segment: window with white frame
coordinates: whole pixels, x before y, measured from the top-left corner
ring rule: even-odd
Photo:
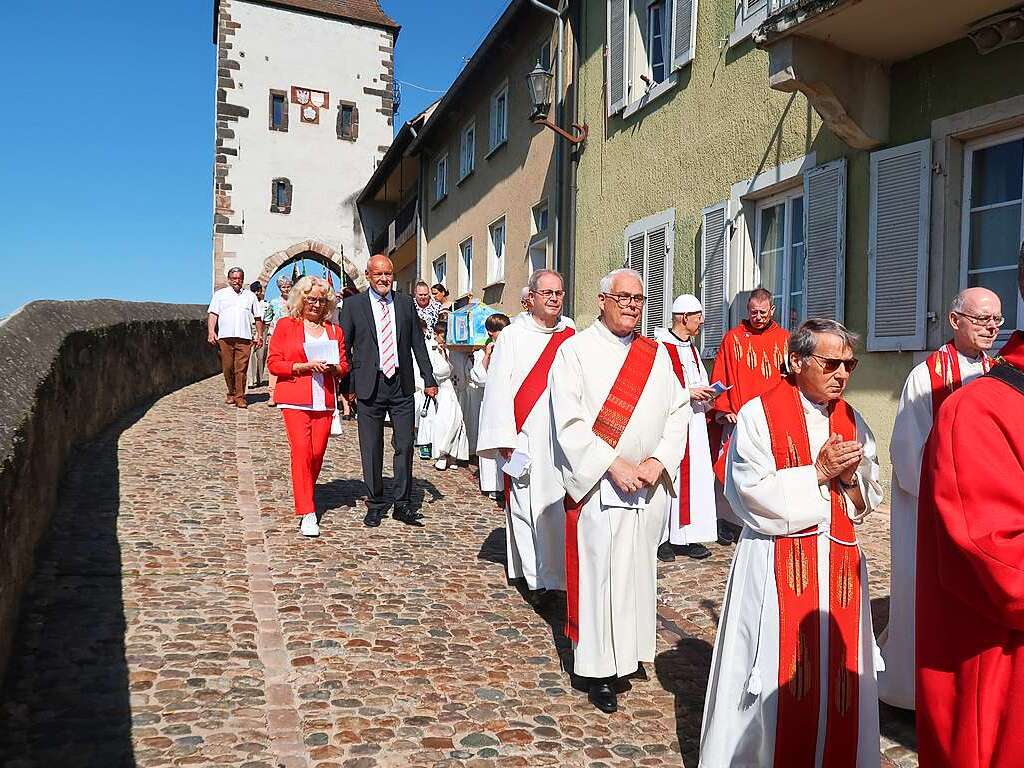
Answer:
[[[543,234],[547,232],[549,224],[549,210],[548,201],[544,200],[533,207],[533,235]]]
[[[675,210],[669,209],[630,224],[624,232],[624,266],[637,271],[641,275],[646,299],[638,328],[645,336],[653,337],[655,329],[669,327],[672,301],[673,265]]]
[[[504,280],[505,268],[506,234],[506,218],[502,217],[489,226],[487,273],[487,284],[493,284]]]
[[[689,64],[694,54],[698,0],[606,0],[608,13],[606,70],[608,115],[613,115],[624,110],[627,117],[676,83],[675,71]]]
[[[475,169],[475,121],[471,121],[470,123],[463,127],[460,137],[460,173],[459,177],[460,181],[468,176]]]
[[[444,198],[447,194],[448,189],[447,185],[448,169],[448,154],[446,152],[436,160],[435,167],[435,201],[439,201]]]
[[[806,278],[803,186],[789,192],[760,202],[757,207],[756,263],[758,268],[760,284],[772,293],[778,322],[787,329],[794,330],[803,318],[804,308],[804,287]]]
[[[432,271],[434,284],[440,284],[447,287],[447,255],[443,254],[432,262]]]
[[[552,59],[552,51],[551,40],[547,38],[541,45],[538,54],[537,64],[543,69],[547,71],[551,71]]]
[[[961,288],[980,286],[990,289],[1000,296],[1006,332],[1018,327],[1022,310],[1017,288],[1017,270],[1019,249],[1024,236],[1024,130],[974,141],[965,147],[961,271]]]
[[[473,272],[473,249],[472,238],[469,238],[459,244],[458,285],[458,289],[460,293],[467,293],[472,290]]]
[[[490,121],[489,150],[492,151],[506,142],[508,137],[508,84],[506,83],[496,92],[492,95],[490,103]]]

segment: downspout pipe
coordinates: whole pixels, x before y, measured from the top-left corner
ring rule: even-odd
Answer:
[[[558,10],[538,0],[530,0],[531,5],[557,18],[557,25],[556,102],[556,123],[560,126],[564,124],[564,19],[569,0],[560,0]],[[554,139],[555,145],[554,217],[553,230],[554,254],[553,265],[555,270],[565,273],[567,266],[562,257],[563,251],[561,242],[563,197],[563,143],[558,136]]]

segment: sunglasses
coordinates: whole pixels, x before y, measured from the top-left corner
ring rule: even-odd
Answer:
[[[859,362],[857,358],[842,359],[836,358],[829,358],[814,354],[809,355],[818,360],[824,373],[829,374],[836,372],[841,365],[847,373],[852,373],[856,368]]]

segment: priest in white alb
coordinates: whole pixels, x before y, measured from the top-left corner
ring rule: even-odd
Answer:
[[[986,288],[974,287],[963,290],[953,299],[948,316],[953,338],[912,370],[905,384],[896,415],[890,447],[893,474],[891,508],[891,580],[888,625],[878,638],[886,669],[878,674],[879,698],[894,707],[915,709],[915,640],[916,584],[919,486],[923,453],[939,408],[949,394],[990,369],[992,361],[988,354],[996,339],[1003,321],[999,296]]]
[[[686,391],[693,411],[684,439],[686,447],[682,462],[672,471],[677,495],[668,500],[667,526],[663,542],[658,549],[658,559],[667,562],[672,561],[677,553],[696,559],[704,559],[712,554],[704,543],[717,540],[717,516],[712,461],[708,433],[707,413],[715,396],[695,341],[704,323],[703,306],[694,295],[685,294],[676,298],[672,306],[672,328],[657,330],[656,337],[665,347],[681,385]]]
[[[528,590],[565,589],[564,537],[565,533],[564,489],[553,466],[548,391],[548,375],[557,349],[575,333],[561,316],[564,294],[562,277],[553,270],[538,270],[531,275],[528,286],[530,290],[529,314],[505,328],[494,343],[487,374],[487,382],[481,407],[477,446],[478,456],[502,460],[506,513],[507,572],[510,580],[523,580]]]
[[[856,527],[882,500],[875,440],[861,416],[842,398],[857,361],[853,354],[857,337],[832,319],[809,319],[790,337],[788,353],[789,376],[740,409],[727,460],[725,494],[743,524],[726,590],[706,696],[699,765],[705,768],[756,766],[767,768],[879,768],[880,758],[876,672],[878,660],[872,629],[866,565],[858,543]]]
[[[566,633],[574,646],[573,674],[586,680],[591,703],[607,714],[617,709],[615,680],[637,672],[641,662],[653,663],[655,653],[657,550],[664,529],[667,498],[673,494],[672,475],[682,459],[685,429],[692,412],[663,345],[634,333],[645,301],[641,279],[633,270],[619,269],[600,281],[600,318],[560,347],[550,374],[552,424],[556,463],[566,492],[566,570],[567,610]]]

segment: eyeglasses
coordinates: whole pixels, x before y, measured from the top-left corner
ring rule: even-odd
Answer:
[[[647,297],[643,295],[619,293],[618,294],[602,293],[603,297],[614,300],[620,307],[628,307],[632,302],[642,307],[645,302]]]
[[[553,297],[558,298],[562,298],[564,295],[564,290],[558,290],[547,289],[543,290],[530,291],[546,300]]]
[[[818,360],[824,373],[829,374],[836,372],[841,365],[842,365],[847,373],[852,373],[856,368],[859,362],[857,358],[842,359],[838,358],[829,358],[814,354],[809,355]]]
[[[1005,322],[1005,318],[1000,315],[995,315],[977,316],[958,311],[953,311],[954,314],[967,318],[971,324],[977,327],[986,327],[993,323],[998,327],[1002,327]]]
[[[307,303],[312,304],[322,304],[327,302],[327,299],[323,297],[314,297],[308,296],[303,300]]]

